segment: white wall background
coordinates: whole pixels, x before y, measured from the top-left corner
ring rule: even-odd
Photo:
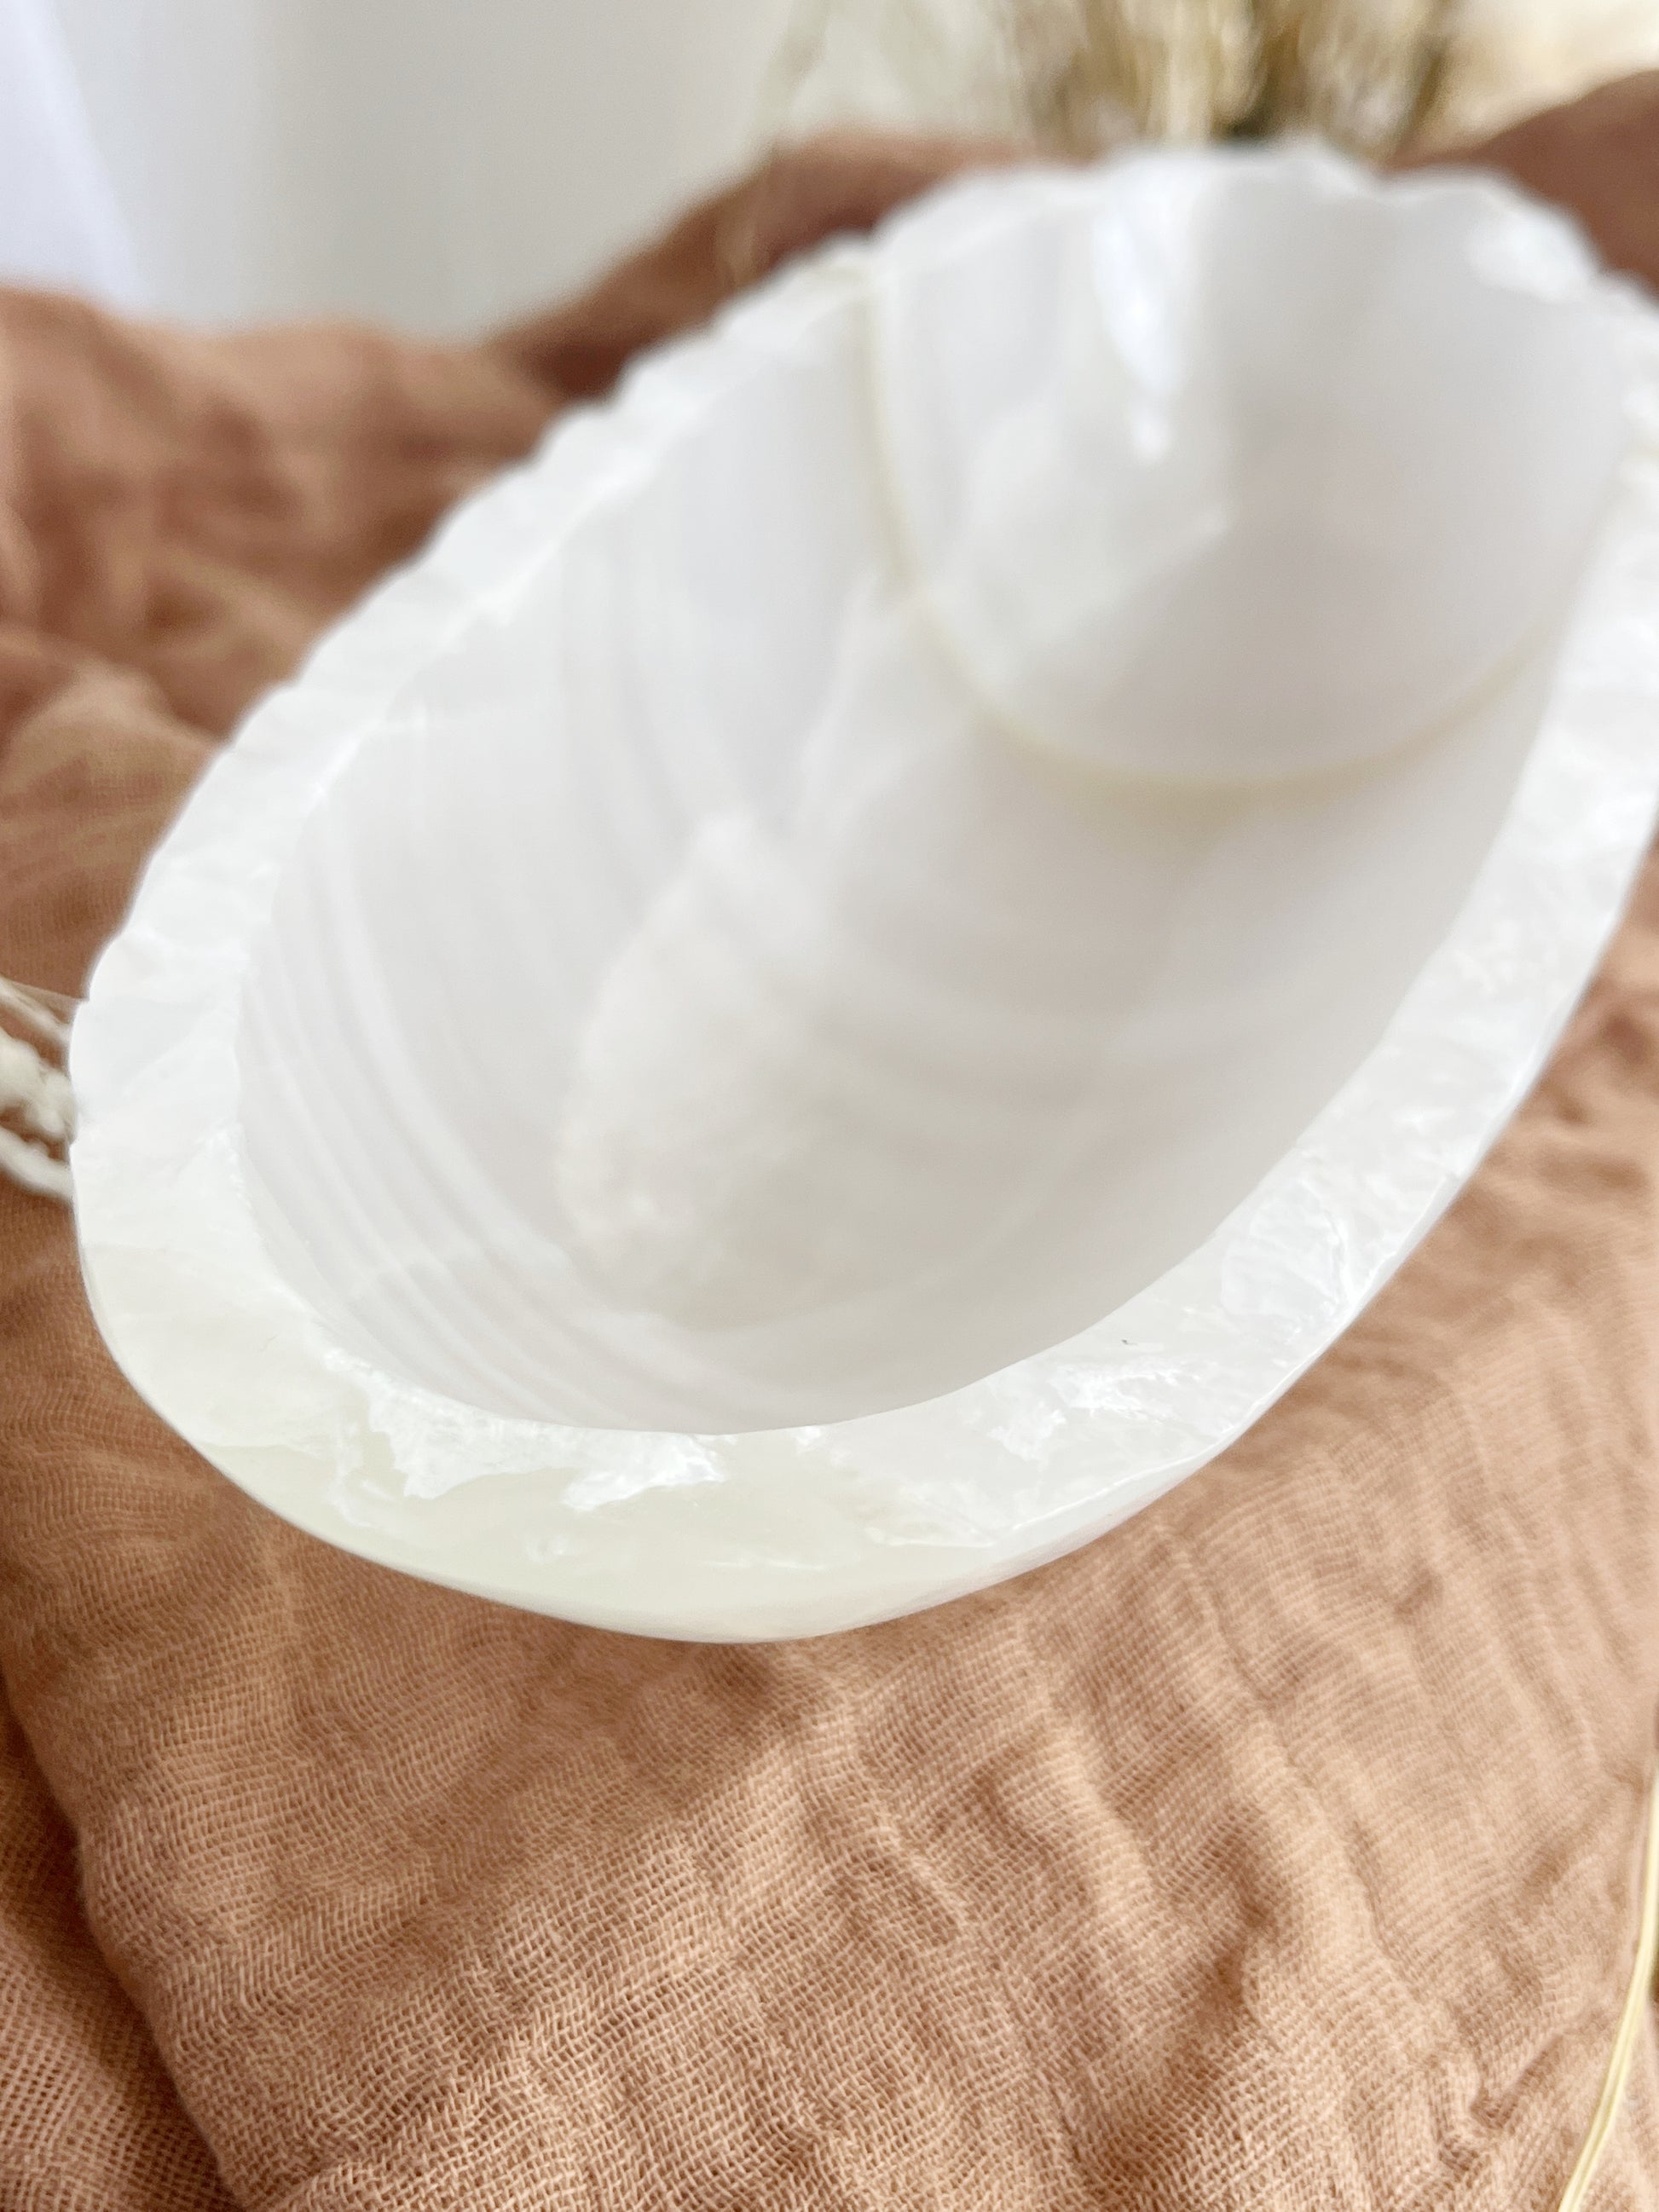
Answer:
[[[67,282],[124,305],[136,303],[143,290],[128,230],[92,136],[73,64],[46,0],[0,0],[0,272],[15,281],[46,284]]]
[[[24,6],[53,9],[145,289],[159,311],[213,323],[337,309],[442,332],[466,330],[552,296],[653,223],[682,197],[744,159],[759,128],[764,81],[790,0],[0,0],[0,19]]]
[[[211,324],[343,311],[441,333],[466,331],[556,295],[752,151],[779,110],[767,89],[787,26],[829,28],[794,50],[817,55],[790,107],[797,120],[848,115],[1007,125],[976,73],[1001,0],[0,0],[0,278],[64,284],[169,316]],[[1486,58],[1473,88],[1484,124],[1659,55],[1659,0],[1463,0]]]

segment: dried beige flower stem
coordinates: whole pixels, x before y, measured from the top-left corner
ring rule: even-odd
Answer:
[[[1656,1966],[1659,1962],[1659,1777],[1657,1773],[1650,1786],[1638,1900],[1638,1929],[1630,1977],[1601,2088],[1588,2132],[1559,2205],[1559,2212],[1583,2212],[1624,2106],[1655,1986]]]
[[[803,0],[781,52],[772,103],[775,118],[786,120],[804,87],[832,49],[848,97],[881,112],[877,88],[884,75],[887,106],[952,126],[1020,131],[1059,154],[1086,155],[1129,131],[1159,138],[1258,137],[1310,127],[1361,154],[1386,157],[1433,128],[1459,76],[1467,0]]]

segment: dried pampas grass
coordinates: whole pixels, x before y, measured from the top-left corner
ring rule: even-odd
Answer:
[[[1479,134],[1630,69],[1659,64],[1659,0],[802,0],[778,63],[771,120],[786,133],[848,118],[1029,137],[1060,153],[1095,151],[1132,134],[1189,139],[1310,129],[1371,156]]]

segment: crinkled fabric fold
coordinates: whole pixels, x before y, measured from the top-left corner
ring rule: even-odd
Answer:
[[[726,1650],[614,1638],[419,1585],[323,1547],[265,1515],[160,1426],[113,1372],[87,1312],[63,1212],[3,1186],[0,1195],[0,2212],[624,2208],[1236,2208],[1553,2206],[1589,2121],[1626,1982],[1659,1654],[1659,876],[1654,872],[1547,1080],[1468,1195],[1361,1324],[1238,1449],[1134,1522],[1042,1573],[932,1614],[823,1643]],[[467,486],[525,449],[565,398],[600,391],[633,352],[828,230],[870,221],[969,149],[849,140],[804,150],[706,208],[583,299],[489,345],[435,349],[339,327],[213,339],[131,329],[59,300],[0,299],[0,971],[73,991],[171,809],[241,707]],[[1644,80],[1507,138],[1501,158],[1585,210],[1625,262],[1659,272],[1659,87]],[[1647,2039],[1598,2201],[1659,2208],[1659,2070]]]

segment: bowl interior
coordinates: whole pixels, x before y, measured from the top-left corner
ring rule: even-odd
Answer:
[[[1130,161],[1106,194],[1081,195],[1042,225],[991,198],[973,231],[939,208],[877,263],[880,406],[899,526],[945,646],[981,696],[1035,740],[1121,771],[1162,778],[1266,780],[1373,759],[1458,717],[1549,617],[1579,568],[1623,441],[1620,373],[1601,316],[1585,310],[1589,257],[1565,224],[1473,179],[1426,179],[1383,191],[1313,152],[1267,164],[1243,157]]]
[[[501,1415],[622,1428],[723,1432],[832,1422],[936,1395],[1070,1336],[1153,1280],[1211,1233],[1370,1052],[1467,892],[1510,799],[1547,694],[1554,646],[1622,439],[1612,352],[1589,308],[1503,257],[1467,209],[1454,246],[1408,194],[1249,206],[1188,190],[1177,163],[1161,198],[1134,164],[1061,192],[982,191],[983,222],[944,224],[941,207],[793,281],[793,315],[746,316],[636,379],[613,409],[568,434],[611,441],[613,465],[532,570],[445,636],[307,817],[254,955],[241,1005],[240,1133],[250,1189],[271,1253],[346,1344],[391,1372]]]

